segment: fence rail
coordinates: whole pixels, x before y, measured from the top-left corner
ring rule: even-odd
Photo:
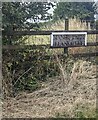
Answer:
[[[52,32],[87,32],[87,34],[98,34],[98,30],[75,30],[77,31],[73,30],[59,30],[53,31],[55,30],[50,30],[48,31],[9,31],[11,32],[6,31],[2,31],[2,34],[5,35],[12,36],[17,35],[21,36],[30,35],[51,35]]]
[[[73,30],[59,30],[53,31],[55,30],[51,30],[47,31],[12,31],[8,32],[7,30],[7,32],[3,31],[2,32],[3,35],[8,36],[18,36],[33,35],[51,35],[52,32],[87,32],[87,34],[94,34],[98,35],[98,30],[75,30],[77,31]],[[44,47],[49,48],[53,49],[52,48],[51,46],[50,48],[50,44],[46,44],[48,45],[3,45],[2,47],[4,51],[4,49],[7,50],[18,50],[27,48],[32,49],[36,49]],[[82,57],[89,56],[98,56],[98,52],[97,51],[93,53],[81,53],[73,54],[71,55],[75,57],[80,56],[84,56]],[[98,42],[89,42],[88,41],[87,46],[98,46]],[[86,47],[84,46],[74,46],[77,47]]]
[[[92,57],[90,56],[94,57],[92,56],[98,56],[98,52],[93,52],[95,53],[81,53],[77,54],[79,53],[75,54],[69,54],[72,55],[74,57],[89,57],[87,56]]]
[[[2,48],[5,49],[11,50],[14,49],[14,50],[17,49],[25,49],[23,48],[35,49],[43,47],[47,47],[50,48],[48,47],[53,48],[49,46],[51,45],[49,44],[45,45],[3,45]],[[88,45],[86,46],[98,46],[98,42],[90,42],[86,44]],[[74,46],[77,47],[86,47],[84,46]],[[73,47],[73,46],[72,45],[72,47]],[[58,48],[58,47],[57,46],[57,48]],[[60,47],[59,46],[59,48],[60,48]],[[62,47],[61,46],[61,48],[62,48]]]

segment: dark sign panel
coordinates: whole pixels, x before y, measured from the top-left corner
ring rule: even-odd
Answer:
[[[62,48],[65,47],[73,47],[78,46],[76,47],[81,46],[86,46],[87,44],[87,33],[85,32],[53,32],[51,35],[51,47],[59,47],[57,48],[62,47]]]

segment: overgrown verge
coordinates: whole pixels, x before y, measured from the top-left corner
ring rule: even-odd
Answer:
[[[66,75],[67,72],[68,74],[68,69],[64,69],[67,70],[61,74],[62,70],[60,72],[60,76],[49,78],[47,81],[43,82],[42,83],[44,87],[35,91],[29,93],[25,91],[24,92],[20,92],[17,96],[13,97],[9,97],[6,99],[4,99],[3,110],[3,115],[6,117],[11,118],[9,117],[16,118],[22,117],[29,118],[33,117],[32,118],[38,117],[39,118],[45,117],[62,118],[95,118],[96,116],[96,80],[98,77],[97,75],[96,77],[96,65],[94,60],[95,59],[91,57],[90,59],[88,58],[84,59],[84,58],[79,59],[69,58],[69,57],[65,59],[67,65],[70,65],[70,70],[69,68],[70,74],[69,78],[69,82],[67,85],[66,83],[68,79]],[[60,66],[58,67],[64,66],[63,62],[60,56],[56,56],[59,57],[56,59],[58,59],[56,63],[60,62]],[[65,78],[67,79],[64,80],[62,75],[65,75]]]
[[[79,59],[80,58],[74,58],[66,56],[66,54],[60,55],[57,54],[57,52],[51,53],[49,53],[46,49],[46,47],[42,47],[38,48],[38,46],[35,47],[38,49],[33,49],[31,50],[27,48],[18,50],[3,50],[3,90],[5,95],[12,96],[16,94],[20,91],[24,91],[26,90],[30,92],[38,89],[42,87],[41,84],[41,82],[48,80],[48,78],[54,77],[57,76],[61,76],[63,82],[64,80],[66,84],[70,81],[70,79],[71,71],[74,66],[73,65],[75,61]],[[93,61],[93,63],[97,62],[92,58],[91,61]],[[87,58],[85,58],[89,61],[91,59]],[[66,78],[66,82],[65,80]]]
[[[18,91],[28,90],[29,91],[36,90],[36,89],[41,87],[40,84],[41,81],[46,81],[47,78],[55,76],[59,74],[59,70],[56,61],[55,61],[53,56],[48,56],[46,51],[44,47],[40,47],[42,48],[33,49],[33,50],[28,49],[28,48],[24,50],[25,49],[19,50],[3,50],[3,85],[4,93],[7,94],[12,95]]]

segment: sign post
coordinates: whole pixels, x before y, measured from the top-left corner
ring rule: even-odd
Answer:
[[[65,18],[65,30],[68,30],[69,28],[69,22],[68,18]],[[64,49],[64,53],[67,54],[68,54],[68,47],[65,47]]]

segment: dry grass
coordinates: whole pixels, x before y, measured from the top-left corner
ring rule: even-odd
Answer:
[[[91,30],[90,23],[87,24],[86,22],[81,22],[79,19],[75,18],[73,19],[69,19],[69,30]]]
[[[42,30],[64,30],[65,28],[65,24],[64,20],[59,20],[53,23],[50,23],[42,27]]]
[[[69,22],[69,30],[91,30],[90,23],[87,24],[86,22],[82,22],[78,19],[74,18],[75,19],[70,19]],[[84,52],[85,53],[96,52],[96,47],[92,47],[91,46],[87,47],[79,47],[73,48],[69,48],[69,53],[73,54],[72,53],[74,54],[77,53],[83,53]],[[91,34],[87,36],[87,42],[96,42],[97,36],[92,34]]]
[[[27,36],[28,38],[25,42],[25,44],[30,45],[45,45],[50,44],[50,36],[42,35],[36,36],[38,35],[33,35],[35,36]]]
[[[41,44],[45,45],[50,44],[50,36],[45,35],[41,36],[43,35],[36,36],[38,35],[34,36],[28,36],[28,38],[25,42],[25,44],[34,45],[41,45]],[[82,22],[78,19],[74,18],[75,19],[69,19],[69,30],[91,30],[90,23],[87,24],[86,22]],[[64,20],[59,20],[53,23],[47,23],[47,25],[45,25],[40,29],[45,30],[62,30],[66,29],[64,28],[65,24],[64,26]],[[82,52],[80,51],[85,52],[83,51],[88,52],[95,52],[95,48],[93,47],[86,47],[86,48],[84,47],[80,48],[82,47],[79,47],[75,48],[69,48],[69,53],[77,53],[77,50],[79,54],[80,53]],[[87,42],[96,42],[97,36],[93,34],[91,34],[87,36]]]
[[[72,70],[72,72],[70,76],[70,80],[69,84],[64,85],[63,86],[64,82],[60,80],[63,78],[59,77],[55,77],[54,79],[48,79],[48,81],[44,82],[43,81],[44,86],[43,88],[34,92],[30,93],[21,93],[17,96],[14,98],[9,98],[5,100],[4,99],[3,110],[3,117],[12,118],[29,118],[34,117],[32,118],[51,117],[57,117],[72,118],[83,117],[87,118],[91,117],[92,118],[96,116],[96,111],[95,113],[96,107],[96,66],[94,65],[90,62],[83,60],[77,60],[74,64],[71,70]]]

